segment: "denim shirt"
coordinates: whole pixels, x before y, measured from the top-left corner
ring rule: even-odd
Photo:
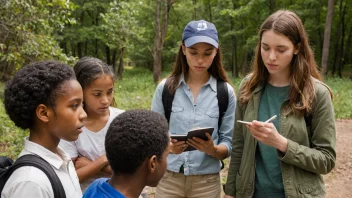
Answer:
[[[214,129],[212,136],[215,145],[221,144],[226,146],[228,151],[228,156],[230,155],[232,147],[232,133],[233,133],[236,99],[232,86],[227,83],[229,102],[226,112],[222,119],[222,124],[219,130],[218,128],[219,110],[217,96],[217,80],[211,75],[208,81],[200,90],[195,101],[193,100],[193,96],[188,85],[185,82],[183,74],[180,79],[180,83],[176,91],[172,105],[172,109],[169,126],[169,132],[172,134],[184,134],[193,128],[198,127],[213,127]],[[197,150],[180,153],[182,154],[168,154],[168,170],[175,172],[179,172],[181,165],[184,164],[184,175],[199,175],[216,173],[220,172],[221,166],[220,161],[202,152]],[[165,78],[157,87],[153,98],[151,110],[159,113],[165,116],[162,100],[162,93],[166,80]]]

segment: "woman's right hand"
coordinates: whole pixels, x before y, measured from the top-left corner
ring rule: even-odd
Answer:
[[[224,195],[224,198],[236,198],[234,196]]]
[[[170,147],[169,152],[171,154],[179,154],[183,152],[187,147],[188,146],[185,141],[178,141],[175,139],[171,139],[170,143]]]

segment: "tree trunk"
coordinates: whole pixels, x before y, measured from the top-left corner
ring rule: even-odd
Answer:
[[[347,47],[345,50],[344,57],[345,62],[350,63],[351,63],[352,58],[351,57],[351,47]],[[350,31],[349,31],[346,43],[346,46],[352,46],[352,27],[350,27]]]
[[[153,56],[154,60],[153,71],[153,76],[154,82],[158,82],[160,77],[162,65],[162,53],[164,41],[167,32],[168,22],[169,12],[172,6],[172,4],[176,2],[176,0],[167,0],[166,5],[165,4],[162,0],[158,0],[157,3],[156,9],[155,26],[155,35],[154,52]],[[161,16],[160,11],[161,13],[162,6],[164,6],[163,16],[162,17],[163,21],[160,20]],[[162,26],[161,28],[161,23],[163,23]]]
[[[193,0],[193,20],[196,20],[197,16],[197,9],[196,8],[197,0]]]
[[[116,61],[117,53],[117,49],[116,47],[113,51],[112,58],[112,65],[114,73],[117,74]]]
[[[335,35],[336,39],[334,39],[334,47],[335,51],[334,56],[332,68],[332,73],[331,71],[332,76],[334,76],[336,71],[336,68],[338,68],[339,60],[340,60],[339,43],[339,39],[341,36],[341,20],[342,4],[343,0],[340,0],[339,3],[339,20],[337,30]]]
[[[208,5],[209,19],[210,22],[212,22],[212,13],[211,4],[210,0],[207,1]]]
[[[84,47],[84,55],[85,57],[88,53],[88,39],[86,39]]]
[[[7,61],[4,61],[0,62],[0,67],[2,71],[1,72],[1,81],[4,82],[5,82],[10,79],[9,75],[8,74],[8,70],[10,63]]]
[[[231,36],[232,42],[232,75],[234,77],[238,77],[239,75],[238,54],[237,49],[237,40],[235,35],[233,35]],[[233,31],[235,22],[236,22],[236,18],[235,17],[231,17],[231,32]],[[233,6],[232,4],[234,10],[237,9],[235,2],[233,2]]]
[[[322,65],[321,75],[323,78],[326,74],[328,64],[329,50],[330,43],[331,27],[332,20],[333,16],[334,0],[329,0],[328,3],[328,9],[326,19],[325,29],[324,36],[324,40],[322,56],[322,61],[321,65]]]
[[[119,59],[118,71],[117,73],[118,79],[122,80],[123,76],[124,66],[123,56],[125,49],[125,47],[122,47],[120,50],[120,59],[119,57],[120,61]]]
[[[60,48],[63,49],[64,53],[67,55],[68,55],[67,46],[67,44],[65,40],[64,39],[61,43],[60,41]]]
[[[77,45],[77,49],[78,57],[81,58],[82,58],[82,47],[83,43],[82,42],[78,42]]]
[[[346,8],[346,4],[344,4],[342,11],[340,17],[341,15],[341,29],[340,46],[340,53],[339,51],[340,57],[338,67],[338,75],[341,79],[342,77],[342,71],[344,63],[343,57],[344,51],[344,46],[345,30],[345,18]]]
[[[110,53],[110,49],[106,44],[105,48],[106,54],[106,61],[108,65],[111,65]]]
[[[234,77],[236,72],[235,57],[235,53],[236,53],[234,49],[235,42],[235,38],[233,34],[231,37],[231,44],[232,42],[231,49],[232,47],[231,52],[231,68],[232,76]],[[230,17],[230,31],[233,31],[233,26],[234,26],[232,22],[233,21],[233,17]]]
[[[95,39],[95,55],[97,58],[98,54],[98,39]]]
[[[82,59],[82,48],[83,44],[80,40],[77,44],[77,54],[80,60],[81,57]],[[83,27],[84,15],[84,11],[82,11],[80,15],[80,19],[81,27]]]
[[[153,76],[154,82],[158,82],[161,72],[161,51],[160,47],[161,39],[161,35],[160,28],[161,30],[160,17],[160,12],[161,8],[162,0],[157,0],[156,12],[155,21],[155,31],[154,48],[153,52],[154,52],[153,56],[154,60],[153,69]]]
[[[71,48],[72,56],[75,57],[76,57],[76,51],[75,46],[72,42],[71,44]]]
[[[276,9],[275,0],[269,0],[268,5],[269,3],[268,7],[269,6],[270,13],[273,13],[275,10]]]
[[[99,23],[99,15],[100,17],[99,9],[97,9],[97,13],[98,12],[96,15],[95,20],[95,26],[98,27]],[[98,39],[95,39],[95,55],[97,58],[98,54]]]

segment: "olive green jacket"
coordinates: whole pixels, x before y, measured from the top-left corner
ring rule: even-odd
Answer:
[[[316,79],[313,79],[315,87],[316,97],[313,108],[311,122],[311,127],[307,127],[304,117],[298,117],[291,112],[285,113],[283,107],[289,101],[285,101],[281,108],[279,117],[280,129],[279,133],[288,139],[288,145],[286,153],[282,153],[278,150],[278,157],[281,162],[282,178],[286,197],[290,198],[311,197],[324,197],[325,193],[325,186],[322,178],[320,174],[327,174],[335,167],[336,153],[335,149],[336,143],[336,133],[335,126],[334,111],[329,91],[325,85]],[[236,122],[234,128],[231,158],[227,181],[225,188],[225,194],[233,196],[237,198],[248,198],[252,197],[254,192],[255,172],[255,154],[257,142],[252,136],[245,125]],[[246,121],[257,120],[258,115],[258,111],[261,95],[264,87],[260,86],[254,90],[252,98],[248,101],[247,105],[241,104],[237,99],[237,104],[235,120],[244,120]]]

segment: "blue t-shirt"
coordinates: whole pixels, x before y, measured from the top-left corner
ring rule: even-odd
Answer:
[[[108,183],[109,178],[101,178],[96,180],[88,187],[83,196],[83,198],[125,198],[125,196],[119,192]]]

